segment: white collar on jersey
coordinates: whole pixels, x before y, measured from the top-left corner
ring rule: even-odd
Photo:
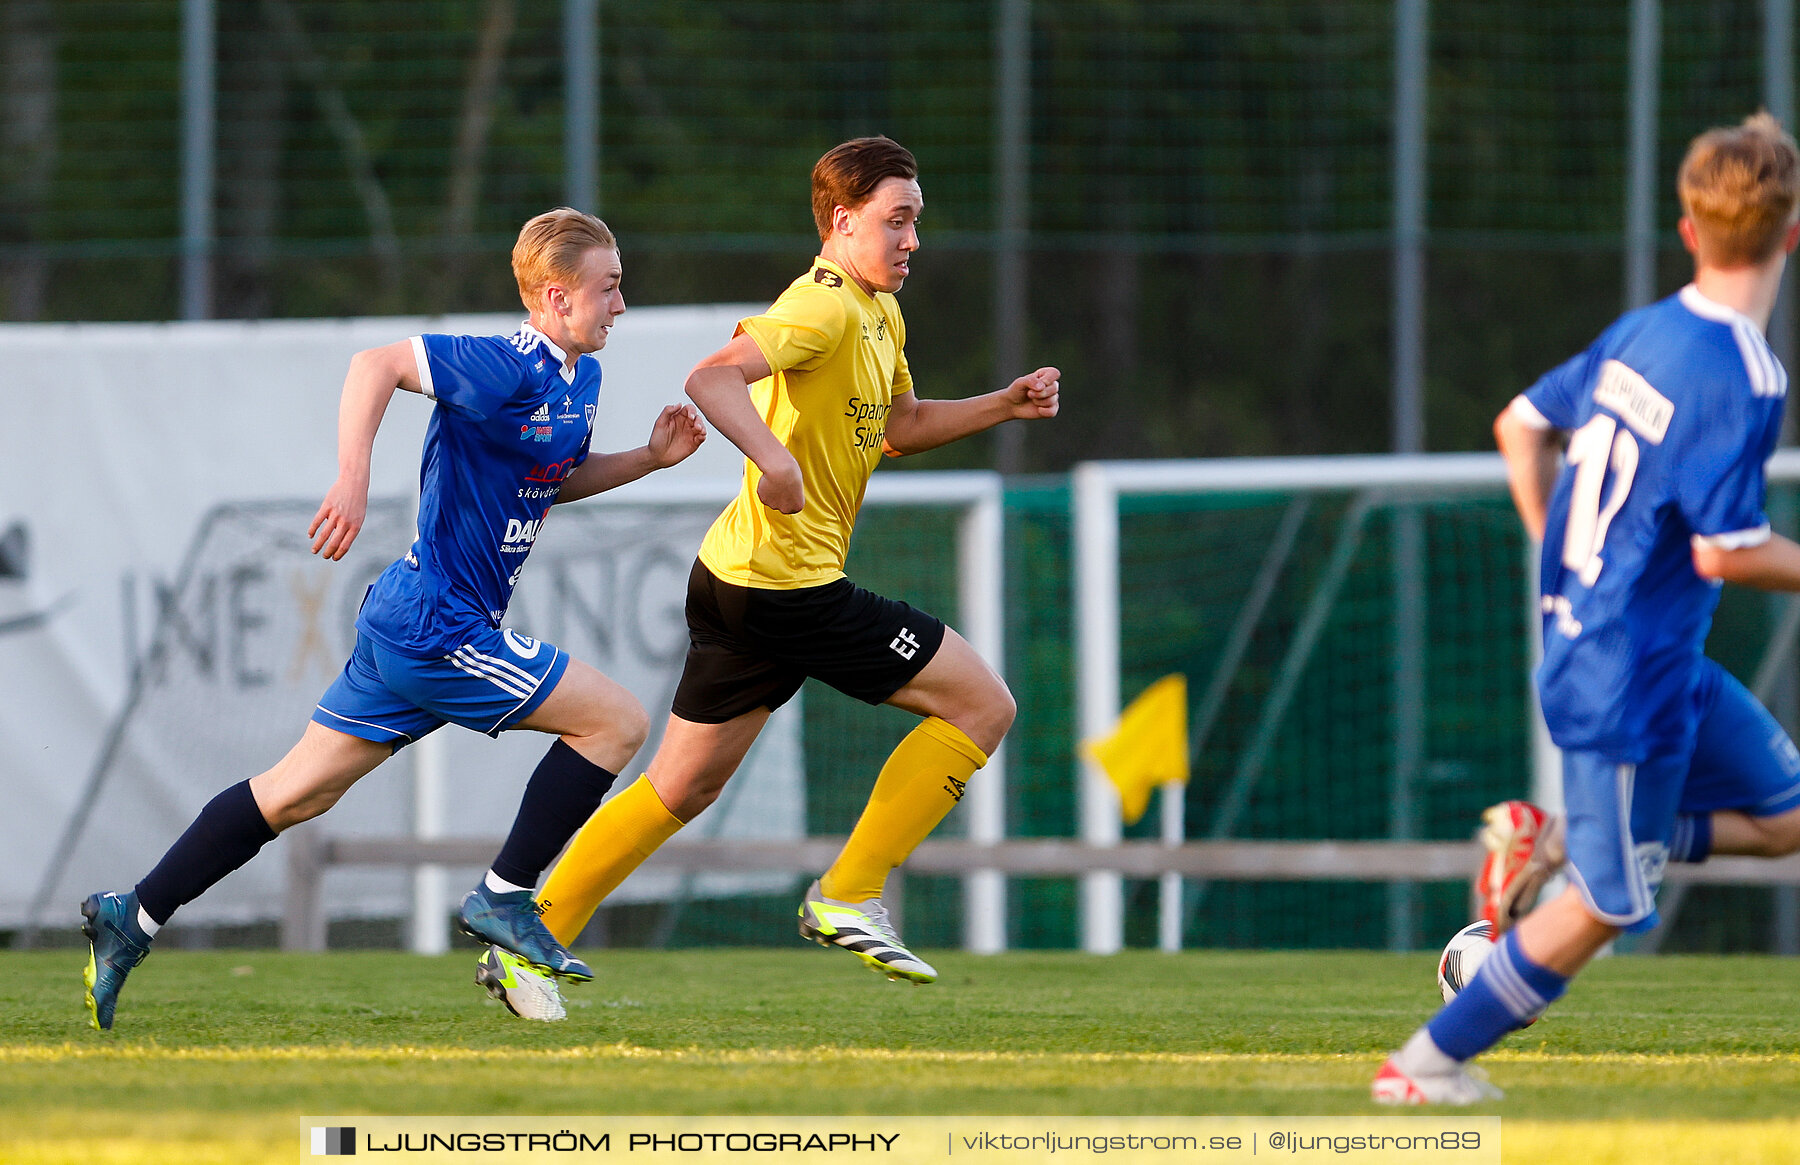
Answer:
[[[567,354],[556,344],[527,320],[521,323],[519,329],[521,333],[535,337],[558,361],[559,373],[566,383],[573,384],[575,379],[575,369],[569,362]]]
[[[1722,323],[1731,324],[1741,320],[1752,323],[1746,316],[1729,306],[1709,298],[1699,291],[1696,284],[1690,283],[1682,288],[1678,294],[1681,304],[1695,314],[1703,318]]]

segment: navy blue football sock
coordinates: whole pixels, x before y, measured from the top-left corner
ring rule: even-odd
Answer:
[[[535,887],[538,877],[598,807],[615,780],[617,775],[587,760],[560,738],[554,742],[531,776],[509,836],[492,865],[492,871],[504,881],[527,887]]]
[[[1668,861],[1686,863],[1700,863],[1705,861],[1711,852],[1713,833],[1711,813],[1691,814],[1683,813],[1677,815],[1669,846]]]
[[[258,807],[247,780],[226,789],[210,801],[136,889],[140,906],[158,926],[167,922],[174,912],[248,861],[276,835]]]
[[[1504,936],[1470,983],[1426,1025],[1432,1040],[1447,1056],[1462,1062],[1493,1046],[1508,1033],[1528,1024],[1565,991],[1568,979],[1528,959],[1519,947],[1516,930]]]

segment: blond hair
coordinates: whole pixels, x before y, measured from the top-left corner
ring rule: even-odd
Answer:
[[[605,223],[595,216],[567,207],[559,207],[533,217],[523,225],[512,252],[511,263],[522,301],[528,310],[535,310],[534,298],[546,286],[554,281],[574,285],[583,256],[592,249],[618,250],[615,237]]]
[[[1694,139],[1680,167],[1677,186],[1683,211],[1693,223],[1699,246],[1699,261],[1718,268],[1759,264],[1777,252],[1788,227],[1794,223],[1800,202],[1800,153],[1793,138],[1767,111],[1760,111],[1739,125],[1712,128]]]

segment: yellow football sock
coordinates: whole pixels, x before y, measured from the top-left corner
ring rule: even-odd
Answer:
[[[832,867],[820,878],[821,889],[827,898],[857,903],[880,895],[888,872],[901,863],[954,807],[975,770],[985,765],[989,757],[960,730],[941,718],[928,717],[901,741],[884,765],[864,812]]]
[[[646,777],[642,776],[599,808],[576,834],[540,892],[544,924],[559,941],[568,945],[576,940],[602,901],[653,852],[684,824],[670,813]]]

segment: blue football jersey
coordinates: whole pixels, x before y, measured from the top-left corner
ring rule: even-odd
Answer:
[[[1625,763],[1690,748],[1697,723],[1696,689],[1704,643],[1718,599],[1718,587],[1695,573],[1691,555],[1696,538],[1727,549],[1758,544],[1770,537],[1765,502],[1765,465],[1778,440],[1787,377],[1752,320],[1703,296],[1691,285],[1674,296],[1621,317],[1581,354],[1545,375],[1512,407],[1527,423],[1569,431],[1571,439],[1548,511],[1540,579],[1544,652],[1537,683],[1548,728],[1559,747],[1597,752]]]
[[[572,371],[564,370],[564,352],[527,323],[511,337],[424,335],[412,340],[423,392],[436,402],[423,446],[417,538],[408,553],[385,570],[368,594],[356,627],[396,653],[424,659],[445,654],[468,641],[471,629],[500,627],[521,569],[567,475],[588,457],[601,377],[598,361],[578,358]]]

